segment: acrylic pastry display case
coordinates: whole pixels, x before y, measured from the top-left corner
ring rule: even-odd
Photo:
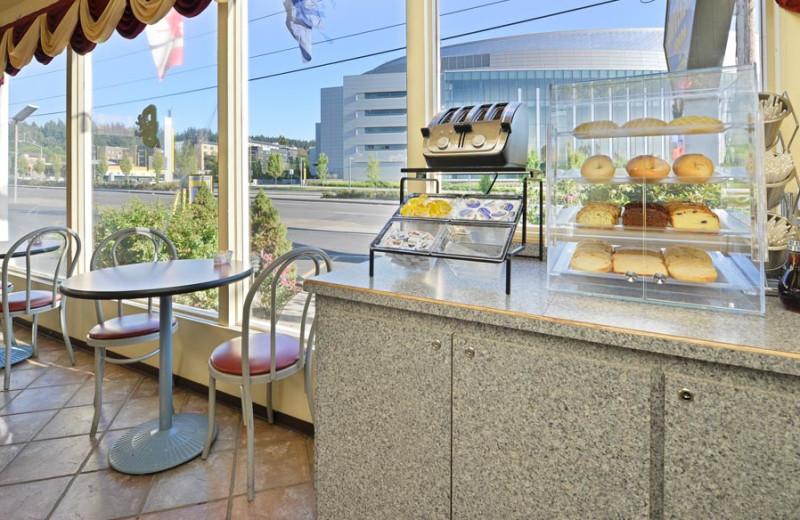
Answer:
[[[764,314],[765,190],[760,174],[763,135],[758,106],[758,92],[754,67],[741,66],[552,86],[547,156],[547,216],[548,286],[550,290],[648,302]]]

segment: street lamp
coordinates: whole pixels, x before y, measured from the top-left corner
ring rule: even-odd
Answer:
[[[352,187],[352,160],[353,160],[352,156],[347,159],[349,159],[348,178],[349,188],[351,191]]]
[[[14,116],[11,118],[14,125],[15,148],[14,151],[14,202],[17,202],[17,180],[19,172],[18,171],[18,124],[28,117],[40,107],[28,104]]]

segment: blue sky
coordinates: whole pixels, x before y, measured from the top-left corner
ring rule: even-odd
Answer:
[[[212,5],[197,18],[184,20],[185,41],[183,65],[169,70],[163,81],[159,82],[144,33],[134,40],[126,40],[116,35],[93,51],[94,85],[93,99],[95,120],[99,122],[119,121],[132,126],[137,114],[149,103],[157,104],[160,119],[171,109],[177,130],[190,126],[217,128],[216,92],[214,88],[186,94],[176,93],[213,87],[216,83],[216,2]],[[405,46],[405,26],[400,26],[347,38],[343,36],[405,22],[405,0],[320,0],[325,16],[321,30],[314,37],[314,41],[343,38],[313,45],[313,61],[303,64],[296,43],[286,29],[282,3],[278,0],[251,0],[249,8],[250,30],[250,78],[277,74],[384,50]],[[314,122],[319,121],[319,88],[342,85],[342,76],[361,73],[404,54],[396,52],[310,70],[290,73],[250,82],[250,133],[314,139]],[[529,33],[600,28],[663,26],[666,1],[620,0],[616,2],[563,15],[452,40],[448,44]],[[444,37],[597,3],[603,0],[441,0],[440,34]],[[65,108],[65,57],[63,53],[46,66],[34,62],[10,81],[10,111],[12,115],[27,103],[39,105],[40,109],[30,120],[40,124],[51,119],[63,119]],[[450,15],[444,13],[472,8],[477,8]]]

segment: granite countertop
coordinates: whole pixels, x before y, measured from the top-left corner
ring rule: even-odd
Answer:
[[[474,272],[460,277],[440,259],[428,270],[402,268],[385,257],[375,257],[375,278],[370,278],[367,263],[340,269],[307,281],[308,288],[320,295],[351,300],[394,308],[634,349],[795,375],[800,375],[800,315],[786,310],[777,298],[767,297],[766,317],[699,309],[693,309],[549,292],[546,288],[546,263],[520,258],[512,262],[513,287],[511,296],[504,293],[505,276],[476,276]],[[478,269],[493,269],[495,264],[477,264]]]

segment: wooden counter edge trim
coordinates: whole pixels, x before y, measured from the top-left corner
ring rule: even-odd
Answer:
[[[800,353],[795,353],[728,343],[717,342],[708,340],[686,338],[681,336],[643,331],[590,323],[562,318],[557,318],[478,306],[473,305],[389,292],[314,280],[307,280],[307,284],[365,293],[433,304],[443,305],[475,311],[486,312],[527,319],[532,319],[564,325],[576,326],[610,332],[627,334],[635,336],[647,337],[708,347],[718,348],[786,358],[800,360]]]

